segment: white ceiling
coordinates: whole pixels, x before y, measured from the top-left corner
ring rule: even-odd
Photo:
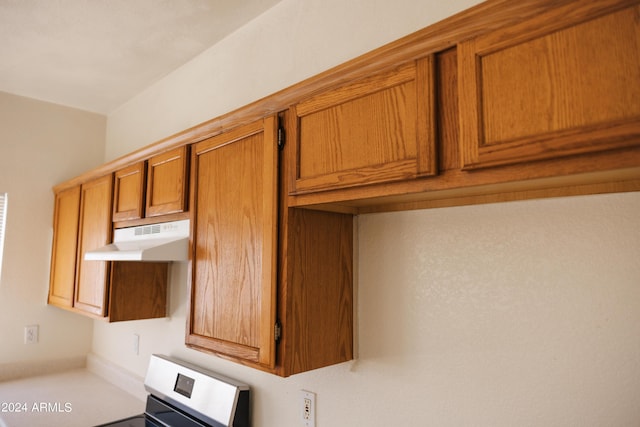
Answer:
[[[280,1],[276,0],[0,0],[0,91],[65,105],[99,113],[107,114],[138,93]]]

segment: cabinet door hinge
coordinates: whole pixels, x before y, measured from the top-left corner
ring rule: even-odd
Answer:
[[[286,136],[284,128],[281,126],[278,127],[277,136],[277,144],[279,149],[282,150],[284,147],[286,140]]]
[[[274,338],[276,342],[280,340],[282,332],[282,330],[281,325],[279,321],[277,321],[274,326]]]

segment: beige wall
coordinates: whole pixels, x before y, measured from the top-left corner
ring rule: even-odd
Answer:
[[[267,12],[152,86],[110,114],[107,126],[106,160],[111,160],[144,146],[245,105],[422,28],[479,2],[479,0],[396,0],[392,2],[385,0],[283,0]]]
[[[640,419],[637,397],[640,390],[640,262],[640,193],[554,199],[361,216],[358,221],[359,243],[358,292],[358,358],[354,361],[282,379],[184,348],[183,342],[186,298],[186,267],[179,265],[171,285],[171,318],[114,325],[95,322],[94,352],[124,367],[131,367],[142,376],[150,353],[168,353],[250,383],[254,394],[254,427],[298,427],[296,397],[301,388],[317,392],[318,426],[346,427],[355,426],[567,426],[637,426]],[[133,332],[141,335],[141,355],[134,357],[131,350]]]
[[[547,426],[632,426],[640,422],[636,396],[640,391],[640,268],[637,261],[640,250],[640,194],[629,194],[558,199],[362,216],[358,219],[357,344],[359,357],[355,361],[283,379],[184,348],[187,265],[172,264],[169,318],[116,324],[94,323],[93,352],[139,375],[144,374],[150,353],[171,354],[247,382],[252,386],[254,427],[299,427],[297,398],[300,388],[317,392],[318,427],[365,426],[505,426],[524,425]],[[124,105],[108,117],[105,158],[112,159],[273,92],[477,3],[473,0],[444,2],[433,0],[370,1],[286,0]],[[133,334],[140,334],[140,355],[132,352]]]
[[[52,229],[53,203],[52,186],[102,163],[104,153],[106,117],[0,92],[0,191],[9,193],[9,205],[3,267],[0,288],[0,379],[7,363],[15,370],[15,363],[84,357],[90,348],[92,332],[92,321],[46,305],[48,288]],[[36,345],[23,345],[23,327],[30,324],[40,324],[40,342]]]

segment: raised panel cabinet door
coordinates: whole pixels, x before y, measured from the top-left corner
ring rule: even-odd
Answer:
[[[184,212],[186,208],[188,157],[188,146],[183,146],[165,153],[160,154],[149,159],[148,164],[147,190],[146,197],[146,216],[150,217],[167,214]]]
[[[80,201],[80,185],[55,193],[55,200],[53,226],[53,240],[48,303],[62,307],[73,307],[75,281]]]
[[[297,194],[403,180],[436,174],[435,138],[434,67],[433,55],[394,69],[317,95],[294,106],[296,149],[294,173],[292,181],[293,193]]]
[[[638,146],[640,133],[640,7],[637,2],[606,0],[595,2],[579,2],[554,9],[522,23],[459,44],[460,137],[464,168],[470,168],[508,164]]]
[[[143,217],[145,182],[145,162],[139,162],[135,164],[115,172],[114,194],[113,207],[113,221],[120,221],[138,219]]]
[[[190,312],[186,342],[189,346],[265,367],[273,367],[275,363],[275,341],[274,332],[276,304],[277,175],[276,118],[270,117],[196,144],[192,158],[193,169],[192,192],[193,250]]]
[[[84,253],[88,250],[92,250],[111,243],[112,227],[111,215],[112,211],[112,200],[113,174],[109,174],[82,185],[79,234],[79,244],[74,305],[75,308],[90,314],[103,317],[107,315],[107,307],[109,262],[103,261],[84,261]]]

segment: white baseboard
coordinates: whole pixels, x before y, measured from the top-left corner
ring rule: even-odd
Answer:
[[[91,353],[86,356],[86,369],[91,372],[101,377],[107,381],[144,402],[148,394],[144,388],[144,378],[138,376],[130,372],[95,354]]]

